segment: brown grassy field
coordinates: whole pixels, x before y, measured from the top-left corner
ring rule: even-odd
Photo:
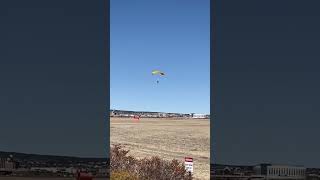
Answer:
[[[137,122],[133,122],[133,118],[121,118],[111,117],[111,121],[110,126],[111,130],[110,135],[111,144],[124,144],[126,149],[130,150],[130,155],[140,158],[154,156],[158,156],[168,160],[177,159],[184,162],[184,156],[193,157],[194,161],[194,177],[197,179],[210,179],[210,121],[207,119],[202,120],[198,119],[182,119],[160,118],[142,118]]]

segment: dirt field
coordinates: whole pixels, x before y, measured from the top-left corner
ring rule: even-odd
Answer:
[[[133,122],[133,119],[129,118],[117,118],[111,117],[111,132],[110,136],[111,144],[119,143],[125,145],[132,155],[139,158],[152,156],[156,155],[168,160],[177,159],[183,162],[185,156],[193,157],[194,161],[194,177],[197,179],[210,179],[210,120],[188,119],[179,119],[147,118],[141,118],[139,122]]]

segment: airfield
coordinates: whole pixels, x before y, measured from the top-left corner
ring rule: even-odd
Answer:
[[[110,136],[111,144],[121,144],[125,146],[127,150],[131,150],[129,154],[137,158],[141,158],[153,156],[157,156],[168,160],[177,159],[184,163],[184,157],[193,157],[193,175],[195,179],[210,179],[210,121],[207,119],[197,119],[185,118],[181,119],[173,118],[140,118],[139,122],[134,122],[133,118],[129,118],[111,117],[110,128],[111,129]]]

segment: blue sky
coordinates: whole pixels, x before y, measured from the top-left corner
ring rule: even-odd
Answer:
[[[110,104],[112,109],[138,110],[149,111],[176,112],[187,113],[210,113],[210,20],[210,11],[209,0],[111,0],[110,51],[111,76],[110,83]],[[159,84],[155,83],[158,79],[150,74],[153,69],[163,70],[167,75],[159,80]]]

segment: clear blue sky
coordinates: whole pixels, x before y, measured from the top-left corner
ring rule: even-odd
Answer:
[[[110,90],[111,108],[116,109],[187,113],[210,113],[210,20],[210,0],[111,0],[111,41],[111,54],[110,58],[111,68]],[[158,69],[166,72],[166,77],[160,79],[159,84],[156,83],[157,79],[150,74],[153,69]]]

